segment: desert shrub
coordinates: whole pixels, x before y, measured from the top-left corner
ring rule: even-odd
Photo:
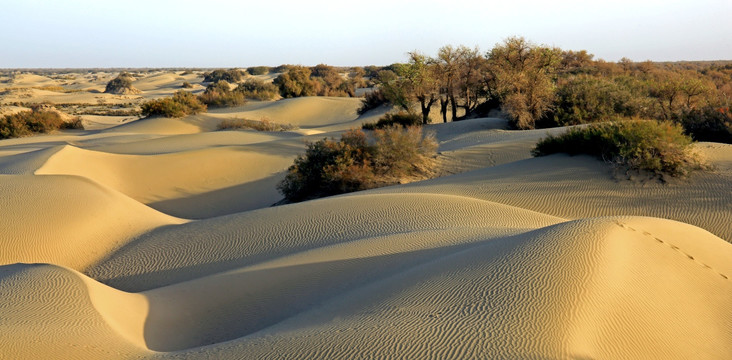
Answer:
[[[146,102],[141,105],[141,112],[143,116],[160,115],[167,117],[183,117],[187,115],[197,114],[206,111],[207,107],[194,95],[192,93],[181,90],[179,90],[171,97],[160,99],[151,100]]]
[[[721,107],[706,106],[700,109],[694,109],[683,112],[679,115],[675,119],[694,140],[701,141],[706,141],[727,143],[732,144],[732,113],[729,108]]]
[[[368,111],[389,103],[389,102],[384,95],[380,89],[376,89],[376,90],[366,93],[362,102],[362,106],[356,111],[360,116]]]
[[[215,107],[232,107],[242,105],[247,102],[244,96],[241,92],[233,91],[230,88],[230,84],[226,81],[222,80],[210,84],[203,93],[198,97],[200,101],[208,106]]]
[[[361,190],[397,183],[408,177],[423,179],[431,175],[437,144],[432,136],[423,136],[421,128],[404,129],[397,126],[375,131],[374,138],[371,142],[365,133],[359,130],[352,130],[343,134],[340,140],[326,139],[308,143],[306,153],[297,157],[283,181],[278,184],[278,189],[288,201],[296,202],[313,198]]]
[[[625,111],[632,94],[611,80],[597,77],[585,76],[578,76],[569,79],[558,87],[554,100],[553,113],[554,123],[559,126],[574,125],[607,120],[620,116],[631,116],[636,114],[626,114]]]
[[[29,111],[25,111],[5,116],[0,119],[0,139],[11,138],[25,136],[35,133],[44,133],[59,129],[84,129],[80,118],[74,118],[68,121],[64,120],[63,116],[57,111],[36,108]]]
[[[244,97],[253,99],[262,100],[272,100],[276,99],[279,95],[279,90],[277,86],[272,83],[265,82],[257,79],[249,79],[237,87],[236,91],[242,93]]]
[[[388,113],[383,116],[375,123],[366,123],[362,125],[362,128],[366,130],[382,129],[396,125],[400,125],[401,127],[422,126],[422,117],[418,114],[403,112],[404,111],[396,113]]]
[[[681,126],[670,122],[661,122],[653,120],[626,120],[608,123],[597,123],[584,127],[573,128],[558,136],[550,136],[541,140],[532,151],[533,156],[542,156],[557,153],[567,153],[571,155],[582,154],[588,154],[633,170],[647,171],[660,176],[667,174],[673,176],[686,175],[689,171],[700,167],[699,163],[690,152],[691,139],[683,133]]]
[[[235,83],[241,81],[243,74],[241,70],[237,69],[230,69],[226,70],[222,69],[218,69],[204,74],[204,82],[213,82],[226,81],[230,83]]]
[[[230,119],[224,120],[217,126],[218,130],[252,129],[259,131],[287,131],[295,129],[297,128],[290,124],[278,124],[266,118],[262,118],[261,120],[237,119]]]
[[[136,94],[141,92],[132,86],[134,79],[129,73],[125,72],[121,72],[117,77],[107,83],[104,93],[121,94]]]
[[[247,68],[247,72],[252,75],[265,75],[270,73],[271,68],[267,66],[254,66],[256,67],[251,67]]]
[[[311,74],[311,70],[308,68],[300,66],[293,66],[284,73],[275,78],[273,82],[274,85],[278,86],[280,94],[283,98],[289,98],[305,96],[313,96],[317,95],[320,84],[310,78]]]
[[[280,65],[270,69],[270,73],[284,73],[288,71],[290,69],[297,66],[293,65],[285,64],[283,64],[281,65]]]
[[[79,129],[83,130],[84,128],[82,120],[80,117],[74,117],[74,118],[61,124],[60,129]]]
[[[183,88],[193,88],[193,85],[186,81],[187,82],[183,82],[181,86]]]

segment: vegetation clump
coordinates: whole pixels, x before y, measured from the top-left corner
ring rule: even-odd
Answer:
[[[246,103],[246,100],[243,93],[236,91],[232,91],[230,85],[227,81],[221,80],[217,82],[209,84],[203,94],[199,95],[199,100],[208,106],[213,107],[232,107],[242,105]]]
[[[42,106],[36,106],[30,110],[4,116],[0,118],[0,139],[12,138],[26,136],[36,133],[46,133],[54,130],[63,129],[83,129],[82,120],[78,117],[67,119],[58,111]]]
[[[290,124],[280,124],[272,121],[266,118],[262,118],[261,120],[239,119],[230,119],[224,120],[217,125],[218,130],[252,129],[259,131],[266,131],[270,132],[279,131],[287,131],[295,129],[297,128]]]
[[[124,95],[129,94],[137,94],[141,93],[141,91],[133,87],[132,83],[134,79],[129,73],[125,72],[121,72],[117,77],[107,83],[104,93],[107,93]]]
[[[360,130],[351,130],[342,135],[341,140],[325,139],[308,143],[306,153],[297,157],[283,181],[278,184],[278,189],[285,197],[287,201],[294,202],[399,183],[409,179],[418,180],[430,177],[433,173],[437,143],[432,135],[423,136],[422,129],[417,127],[403,128],[395,126],[374,131],[372,139]]]
[[[691,138],[684,134],[681,126],[670,122],[650,120],[626,120],[606,123],[597,123],[582,127],[575,127],[558,136],[550,136],[541,140],[532,151],[533,156],[542,156],[558,153],[566,153],[571,155],[584,154],[595,156],[601,159],[612,162],[631,170],[646,171],[662,177],[666,175],[677,176],[686,175],[689,171],[700,168],[700,163],[690,151]]]
[[[203,82],[211,82],[213,83],[221,81],[226,81],[230,83],[236,83],[242,80],[243,75],[243,71],[239,69],[230,69],[226,70],[222,69],[218,69],[211,72],[205,73]]]
[[[248,74],[255,75],[265,75],[270,73],[271,69],[270,67],[266,66],[253,66],[255,67],[250,67],[246,70]]]
[[[402,111],[395,113],[388,113],[383,116],[375,123],[366,123],[362,125],[362,129],[369,130],[381,129],[394,126],[409,127],[422,125],[422,117],[416,114]]]
[[[278,87],[272,83],[266,82],[256,79],[249,79],[237,86],[236,91],[241,93],[244,97],[263,101],[276,99],[279,95]]]
[[[141,105],[141,112],[143,116],[159,115],[172,118],[177,118],[204,112],[208,109],[196,96],[189,92],[179,90],[171,97],[147,101]]]
[[[193,85],[186,81],[182,83],[181,88],[193,88]]]
[[[728,107],[721,107],[707,106],[700,109],[693,109],[685,111],[676,117],[675,121],[679,123],[692,138],[698,141],[703,141],[718,142],[732,144],[732,113]]]
[[[384,95],[381,89],[377,89],[373,91],[367,92],[362,100],[362,105],[357,111],[358,115],[362,115],[370,110],[375,109],[381,106],[389,104],[389,102]]]

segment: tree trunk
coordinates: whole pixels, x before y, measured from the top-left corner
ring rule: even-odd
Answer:
[[[440,110],[443,120],[444,123],[448,122],[447,121],[447,114],[446,114],[449,102],[447,97],[444,98],[440,97]]]

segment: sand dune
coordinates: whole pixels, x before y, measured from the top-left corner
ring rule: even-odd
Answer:
[[[106,338],[108,349],[141,355],[144,349],[175,352],[169,355],[191,356],[269,358],[273,356],[342,358],[351,356],[468,358],[475,357],[561,357],[724,358],[732,352],[727,318],[732,286],[729,279],[732,250],[729,244],[699,228],[662,219],[622,217],[590,219],[566,222],[508,236],[496,234],[492,226],[477,230],[463,244],[451,242],[467,232],[430,230],[419,234],[405,233],[331,244],[197,279],[133,294],[119,292],[71,271],[51,266],[10,265],[0,268],[4,273],[0,291],[27,286],[30,293],[43,289],[65,289],[42,307],[66,309],[61,313],[44,312],[42,327],[56,330],[72,319],[83,322],[75,339],[92,343]],[[22,357],[40,349],[21,350],[16,341],[44,336],[52,347],[71,341],[65,331],[34,334],[28,331],[3,341],[3,347]],[[22,329],[41,325],[19,321],[19,316],[34,307],[34,302],[13,301],[4,310],[11,322]],[[96,348],[89,346],[75,353],[90,358]],[[38,286],[38,282],[52,282],[53,286]],[[88,289],[73,289],[83,283]]]
[[[0,141],[0,359],[185,358],[455,358],[732,358],[732,225],[732,145],[700,143],[695,148],[714,169],[664,184],[655,180],[631,179],[593,157],[556,155],[533,159],[529,152],[539,138],[565,129],[510,131],[503,120],[490,118],[427,126],[439,142],[441,178],[283,206],[269,207],[282,198],[275,186],[306,142],[333,135],[383,115],[384,107],[358,117],[359,99],[314,97],[258,102],[179,119],[152,118],[130,121],[114,118],[89,118],[94,128]],[[2,95],[5,102],[19,96],[91,103],[140,101],[173,93],[186,80],[201,88],[199,75],[159,71],[142,74],[133,85],[145,91],[135,100],[87,91],[64,94],[32,87],[52,85],[97,91],[117,73],[78,74],[68,77],[16,75],[12,86],[24,88]],[[215,131],[222,119],[262,119],[300,127],[289,132]]]
[[[82,177],[70,176],[26,176],[0,175],[0,208],[2,212],[0,219],[0,242],[4,250],[0,253],[0,264],[10,264],[18,262],[40,262],[57,264],[81,270],[107,257],[111,252],[125,244],[136,236],[160,226],[183,223],[181,220],[159,213],[129,198]]]

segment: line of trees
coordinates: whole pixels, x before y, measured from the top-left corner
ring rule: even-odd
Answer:
[[[585,51],[565,51],[561,49],[532,43],[521,37],[510,37],[483,54],[477,48],[446,46],[439,49],[435,57],[430,57],[415,51],[408,53],[408,62],[401,64],[394,64],[377,72],[372,79],[378,90],[365,98],[363,111],[387,101],[398,108],[419,113],[425,124],[429,121],[433,107],[437,107],[444,122],[484,115],[491,109],[501,109],[517,129],[528,129],[539,127],[563,126],[626,118],[644,118],[676,121],[698,140],[712,140],[705,135],[715,133],[717,138],[732,138],[732,115],[729,110],[732,99],[732,64],[711,62],[671,63],[633,62],[625,58],[616,63],[596,59]]]

